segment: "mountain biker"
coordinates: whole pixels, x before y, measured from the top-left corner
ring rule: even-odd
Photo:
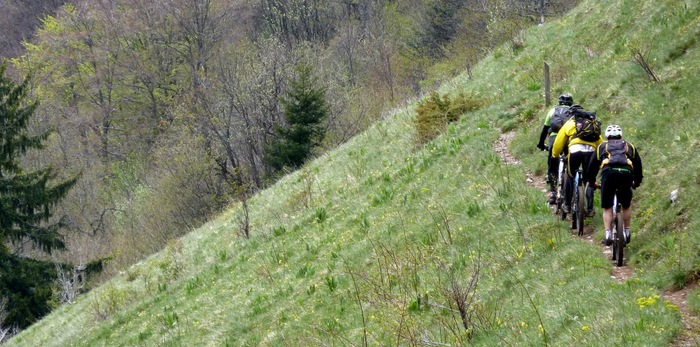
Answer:
[[[622,128],[618,125],[609,125],[604,132],[607,140],[600,145],[589,163],[587,175],[590,184],[594,184],[599,170],[601,174],[601,204],[605,229],[605,237],[602,243],[609,247],[611,243],[611,234],[613,219],[612,211],[614,194],[617,194],[618,200],[622,206],[623,228],[626,243],[630,243],[630,233],[629,229],[631,218],[631,206],[632,190],[639,186],[643,179],[643,173],[641,157],[634,146],[630,143],[622,139]]]
[[[573,104],[573,97],[567,93],[559,95],[558,102],[560,104],[552,108],[546,115],[537,148],[543,151],[548,148],[547,175],[547,181],[550,189],[548,199],[548,203],[552,205],[556,203],[556,197],[555,186],[557,178],[558,158],[552,158],[552,145],[557,134],[561,127],[570,116],[568,111]],[[545,139],[548,141],[545,146]]]
[[[565,187],[565,198],[562,208],[566,213],[570,213],[570,205],[573,187],[573,180],[575,172],[580,167],[584,169],[584,177],[581,177],[581,182],[586,182],[586,175],[585,170],[596,149],[603,141],[599,131],[599,122],[597,121],[595,112],[584,111],[580,105],[572,105],[571,108],[572,117],[562,126],[555,139],[553,144],[551,158],[558,158],[566,146],[568,153],[567,159],[568,177]],[[587,216],[590,217],[594,216],[593,201],[593,186],[586,187],[587,212]],[[597,125],[598,131],[594,133],[592,138],[589,138],[589,134],[584,135],[579,132],[581,122]]]

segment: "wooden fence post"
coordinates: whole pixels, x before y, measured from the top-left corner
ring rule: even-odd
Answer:
[[[549,66],[545,61],[544,64],[544,77],[545,97],[545,105],[548,106],[550,105],[550,83]]]

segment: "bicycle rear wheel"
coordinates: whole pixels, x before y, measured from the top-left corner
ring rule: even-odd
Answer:
[[[577,201],[575,202],[577,205],[577,209],[575,217],[576,219],[576,226],[578,231],[578,235],[581,236],[583,235],[584,226],[585,212],[585,199],[584,190],[583,186],[577,186]]]
[[[614,227],[618,232],[621,237],[622,242],[626,245],[626,239],[624,236],[624,222],[622,216],[622,208],[620,204],[618,204],[616,210],[615,217],[613,221],[614,225]]]
[[[624,260],[624,254],[625,240],[623,228],[623,222],[621,214],[619,212],[614,214],[612,235],[613,239],[613,250],[612,260],[615,261],[617,266],[619,267],[623,266]]]
[[[617,234],[616,240],[614,240],[613,251],[613,259],[616,263],[617,267],[619,267],[623,266],[624,262],[624,236],[623,236],[621,231],[617,231],[618,236]]]

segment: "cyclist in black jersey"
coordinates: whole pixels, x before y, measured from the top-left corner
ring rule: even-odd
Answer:
[[[614,195],[617,194],[618,200],[622,206],[622,213],[626,243],[630,242],[631,201],[632,197],[632,191],[642,183],[643,177],[643,171],[641,158],[635,147],[630,143],[622,139],[622,128],[618,125],[609,125],[605,131],[606,141],[597,147],[596,154],[590,160],[586,176],[591,186],[595,186],[595,180],[600,170],[601,176],[601,204],[605,229],[605,236],[602,243],[609,247],[611,243],[611,234],[613,219],[612,209]]]
[[[552,158],[552,150],[553,144],[559,130],[563,124],[558,118],[560,113],[568,113],[568,109],[573,105],[573,97],[567,93],[559,95],[558,102],[560,104],[552,108],[546,115],[537,148],[543,151],[548,149],[547,174],[547,181],[550,189],[548,199],[550,205],[556,204],[556,196],[555,187],[557,178],[558,158]]]

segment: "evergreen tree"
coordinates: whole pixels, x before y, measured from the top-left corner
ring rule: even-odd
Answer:
[[[63,220],[55,221],[51,219],[53,207],[64,197],[77,180],[77,176],[71,179],[54,185],[49,185],[57,178],[57,174],[51,166],[34,171],[24,172],[19,159],[30,149],[41,150],[49,134],[47,131],[37,135],[30,134],[27,130],[28,123],[38,105],[37,101],[27,103],[28,80],[18,84],[5,76],[6,64],[1,64],[0,69],[0,296],[9,298],[8,315],[4,322],[0,322],[4,326],[17,326],[22,329],[50,311],[48,302],[51,298],[51,284],[56,272],[52,264],[24,257],[20,254],[14,254],[10,248],[10,244],[29,244],[47,253],[66,248],[59,231],[65,224]]]
[[[320,145],[325,135],[325,129],[322,124],[329,112],[325,99],[325,89],[316,87],[316,80],[312,77],[311,68],[307,65],[302,65],[297,69],[298,77],[292,84],[287,98],[281,101],[284,106],[284,118],[286,122],[285,128],[279,125],[275,127],[275,139],[265,149],[265,161],[276,173],[286,167],[293,168],[299,168],[312,154],[314,148]]]

